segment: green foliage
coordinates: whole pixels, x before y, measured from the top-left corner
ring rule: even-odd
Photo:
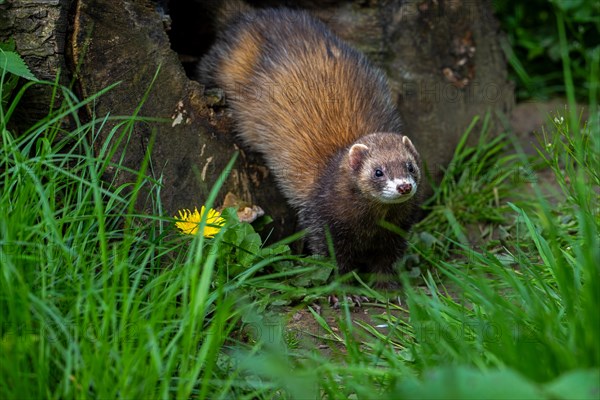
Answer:
[[[412,344],[406,344],[418,369],[424,371],[437,367],[443,359],[461,365],[475,365],[481,368],[508,368],[535,382],[547,382],[568,371],[588,368],[596,372],[600,361],[600,346],[596,339],[600,329],[600,317],[596,311],[600,296],[600,181],[597,167],[600,161],[600,136],[596,120],[580,127],[578,122],[558,113],[554,118],[554,126],[540,135],[538,169],[552,170],[551,186],[547,187],[525,157],[503,157],[493,150],[506,139],[488,140],[471,149],[459,145],[452,164],[430,205],[432,212],[415,229],[413,249],[432,269],[425,274],[426,291],[411,284],[408,275],[404,277],[407,292]],[[486,165],[484,169],[464,179],[465,174],[474,167]],[[399,330],[393,340],[402,343],[407,331]],[[560,191],[551,189],[556,182]]]
[[[37,81],[37,79],[31,72],[20,56],[15,51],[15,45],[13,40],[6,43],[0,43],[0,69],[1,73],[0,78],[1,109],[5,109],[7,103],[11,95],[17,84],[19,77],[32,81]]]
[[[568,375],[544,385],[539,385],[524,378],[520,375],[510,370],[502,370],[490,371],[482,373],[471,368],[460,367],[456,368],[442,368],[433,370],[426,375],[425,382],[416,380],[405,380],[394,389],[393,398],[402,399],[412,398],[443,399],[570,399],[592,399],[596,398],[597,383],[600,379],[600,373],[596,371],[579,371]]]
[[[31,72],[23,60],[15,51],[14,41],[6,43],[0,43],[0,68],[7,72],[26,79],[29,80],[37,81],[37,79]]]
[[[597,63],[600,52],[600,18],[600,3],[596,1],[582,0],[539,0],[524,2],[513,0],[495,1],[494,6],[503,30],[508,35],[508,44],[506,49],[513,76],[517,83],[517,96],[521,99],[546,99],[553,96],[565,96],[566,89],[563,73],[561,51],[566,51],[571,61],[574,85],[578,99],[586,101],[591,89],[589,72],[592,64]],[[566,47],[560,42],[559,31],[561,25],[566,28],[567,36]]]
[[[146,122],[139,116],[79,119],[79,111],[104,93],[79,101],[67,88],[56,86],[62,102],[43,119],[17,136],[6,128],[28,85],[23,86],[1,110],[0,185],[0,398],[177,398],[230,396],[237,393],[261,398],[273,385],[249,384],[249,375],[227,351],[233,348],[258,349],[257,335],[246,337],[247,326],[257,327],[261,319],[251,318],[270,304],[281,300],[279,293],[287,289],[285,300],[293,299],[295,287],[288,288],[285,283],[317,269],[309,260],[302,260],[302,267],[292,268],[296,261],[285,242],[265,247],[250,225],[238,222],[230,210],[226,227],[212,239],[179,235],[174,229],[173,218],[160,216],[159,183],[144,174],[150,158],[145,159],[133,182],[118,187],[100,179],[108,169],[128,171],[114,159],[119,144],[129,139],[134,125]],[[141,192],[151,193],[157,211],[152,215],[138,215],[133,207]],[[218,184],[205,203],[210,208],[218,191]],[[101,145],[95,142],[102,133],[107,139]],[[263,271],[268,265],[274,278]],[[308,291],[302,287],[301,299]]]
[[[520,159],[516,153],[507,153],[506,149],[512,147],[508,137],[503,134],[491,137],[488,130],[490,116],[486,115],[482,122],[477,116],[471,124],[456,147],[453,159],[446,169],[442,182],[434,189],[434,193],[424,205],[428,215],[412,229],[418,236],[414,247],[406,261],[408,265],[418,265],[421,269],[427,264],[434,265],[437,259],[448,256],[450,251],[460,246],[481,246],[491,250],[498,247],[500,238],[508,234],[507,215],[510,209],[507,203],[499,201],[514,195],[514,186],[529,183],[535,179],[535,172],[529,163]],[[476,146],[467,146],[467,140],[475,135],[475,128],[479,126],[478,141]]]

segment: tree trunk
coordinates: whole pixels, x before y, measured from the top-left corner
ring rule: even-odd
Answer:
[[[151,152],[151,171],[156,179],[162,179],[163,186],[161,199],[165,210],[171,215],[179,208],[201,207],[220,174],[238,149],[231,132],[230,120],[222,113],[215,113],[210,106],[214,100],[204,95],[203,88],[195,81],[188,79],[176,53],[172,51],[161,17],[152,4],[145,2],[90,0],[80,0],[72,16],[73,28],[69,46],[72,50],[72,65],[79,65],[76,77],[84,97],[94,93],[115,82],[122,83],[101,98],[95,106],[96,114],[132,115],[143,100],[139,115],[162,118],[170,122],[139,123],[123,151],[125,155],[124,165],[139,169],[153,139],[154,143]],[[216,204],[222,204],[226,193],[231,192],[248,204],[268,205],[275,215],[286,215],[288,211],[284,201],[264,168],[251,158],[242,154],[221,191]],[[117,170],[117,183],[131,181],[132,176]],[[102,145],[110,131],[105,129],[97,145]],[[146,91],[149,96],[143,101]]]
[[[161,196],[165,211],[171,216],[178,209],[202,205],[221,171],[237,150],[241,154],[217,201],[219,206],[228,191],[249,205],[258,205],[274,218],[274,239],[296,230],[294,213],[289,209],[260,157],[240,149],[231,131],[232,125],[226,106],[221,105],[218,96],[208,95],[199,84],[189,78],[183,66],[193,65],[211,45],[215,35],[206,6],[192,2],[168,2],[171,21],[154,2],[139,0],[23,0],[0,5],[0,40],[14,36],[19,52],[39,77],[51,80],[61,68],[75,74],[82,96],[88,96],[117,81],[120,85],[103,96],[93,105],[97,115],[132,115],[153,83],[138,115],[166,119],[170,121],[137,123],[133,135],[123,147],[125,166],[138,169],[154,137],[151,155],[152,174],[163,181]],[[282,5],[295,6],[309,9],[331,26],[333,30],[363,52],[386,72],[406,128],[405,133],[412,138],[436,180],[440,178],[442,168],[448,164],[458,140],[475,115],[482,115],[487,111],[508,113],[513,105],[513,89],[507,78],[504,58],[498,43],[498,26],[493,17],[490,2],[377,0],[329,1],[299,1],[253,1],[254,6]],[[115,170],[117,183],[129,182],[133,176]],[[48,107],[43,92],[31,103]],[[104,128],[99,145],[106,139],[110,129]],[[66,22],[70,25],[65,43]]]
[[[65,74],[66,67],[65,58],[65,39],[68,26],[68,13],[70,0],[9,0],[3,4],[0,4],[0,41],[5,42],[11,39],[15,41],[18,52],[25,60],[38,79],[54,81],[60,73],[60,83],[68,84],[68,74]],[[18,116],[23,124],[34,122],[48,113],[52,88],[48,86],[36,85],[27,92],[23,100],[25,106],[18,109]]]

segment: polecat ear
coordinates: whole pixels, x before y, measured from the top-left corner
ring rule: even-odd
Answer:
[[[408,150],[408,151],[412,153],[414,157],[418,159],[420,158],[418,153],[412,142],[409,138],[408,136],[403,136],[402,139],[402,141],[404,145]]]
[[[361,164],[369,149],[366,145],[362,144],[354,144],[349,151],[349,162],[350,166],[353,170],[357,170],[360,168]]]

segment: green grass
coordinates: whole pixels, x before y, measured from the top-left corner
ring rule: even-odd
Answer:
[[[361,319],[345,305],[332,320],[314,313],[309,317],[319,329],[309,332],[291,327],[293,312],[310,310],[314,300],[345,287],[338,279],[327,283],[332,267],[327,260],[292,255],[287,241],[266,247],[251,225],[238,222],[233,211],[225,211],[226,224],[213,239],[178,234],[172,218],[163,212],[158,195],[161,183],[147,178],[144,171],[153,161],[148,157],[133,183],[117,187],[101,179],[108,168],[123,168],[115,158],[117,144],[128,139],[134,124],[147,121],[138,115],[80,121],[78,111],[103,93],[80,102],[69,90],[53,83],[31,82],[15,93],[6,72],[1,72],[0,87],[4,100],[0,113],[0,398],[248,398],[391,398],[598,398],[600,375],[600,203],[600,137],[597,113],[586,123],[568,110],[553,115],[554,125],[540,133],[539,156],[531,159],[518,152],[507,154],[511,136],[490,137],[487,133],[487,118],[483,116],[480,131],[471,126],[456,151],[449,169],[428,205],[429,215],[414,227],[400,279],[405,284],[401,304],[367,305],[374,312],[371,319]],[[58,95],[48,116],[23,132],[12,132],[11,118],[25,90],[35,84],[52,85]],[[149,193],[155,210],[147,215],[136,214],[134,205],[141,192]],[[589,87],[598,88],[597,69],[590,69]],[[467,134],[481,137],[476,147],[466,147]],[[218,182],[205,204],[211,206],[219,189]],[[102,147],[95,143],[101,132],[110,139]],[[573,91],[574,82],[566,76],[565,83]],[[590,94],[592,110],[598,105]]]
[[[600,5],[597,1],[583,0],[534,0],[526,2],[515,0],[494,1],[495,13],[506,36],[506,42],[503,46],[510,66],[510,74],[517,84],[516,93],[518,99],[546,100],[556,96],[565,97],[570,86],[564,80],[562,65],[562,53],[566,51],[571,62],[571,71],[575,84],[573,88],[580,102],[587,102],[590,91],[589,71],[593,64],[597,64],[600,56],[600,43],[597,38],[600,34]],[[562,43],[561,35],[568,39]]]

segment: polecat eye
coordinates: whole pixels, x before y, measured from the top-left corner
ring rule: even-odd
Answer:
[[[412,163],[410,162],[407,163],[407,168],[408,172],[412,174],[415,173],[415,169]]]
[[[374,174],[375,177],[379,177],[378,178],[383,176],[384,174],[382,170],[380,169],[375,169]]]

